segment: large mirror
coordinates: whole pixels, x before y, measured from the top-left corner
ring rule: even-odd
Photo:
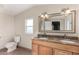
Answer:
[[[76,29],[75,26],[76,28],[76,23],[75,25],[76,19],[76,11],[74,10],[70,11],[72,12],[65,14],[61,13],[57,13],[47,14],[50,16],[46,19],[39,18],[39,31],[42,32],[69,32],[74,33]]]

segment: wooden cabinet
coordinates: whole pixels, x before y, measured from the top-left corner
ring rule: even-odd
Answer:
[[[44,46],[39,46],[39,50],[38,48],[39,52],[39,55],[52,55],[52,48]]]
[[[35,55],[79,55],[79,47],[77,46],[72,45],[64,44],[53,42],[46,41],[42,40],[33,39],[32,44],[32,54]]]
[[[72,55],[72,52],[62,50],[56,49],[54,49],[54,55]]]

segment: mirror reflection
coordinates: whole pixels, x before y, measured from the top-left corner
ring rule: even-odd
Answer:
[[[42,23],[39,24],[40,26],[39,30],[41,31],[45,31],[54,32],[54,31],[67,32],[67,31],[70,32],[68,31],[72,32],[76,31],[74,30],[75,24],[74,19],[75,21],[75,11],[71,11],[71,13],[67,14],[56,13],[50,14],[49,13],[49,18],[47,19],[41,19],[40,22]]]

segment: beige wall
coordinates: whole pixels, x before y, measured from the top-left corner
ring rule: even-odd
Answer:
[[[21,35],[21,42],[20,42],[20,46],[22,46],[22,47],[30,48],[31,49],[32,48],[31,42],[32,43],[32,39],[31,39],[33,35],[35,35],[38,32],[38,17],[40,15],[40,13],[47,12],[48,13],[60,12],[62,8],[70,8],[70,9],[74,9],[77,10],[77,15],[76,15],[77,17],[76,18],[77,18],[77,21],[76,21],[76,33],[75,34],[72,34],[72,35],[75,35],[78,36],[78,33],[79,33],[79,24],[78,23],[79,22],[79,17],[78,17],[78,14],[79,14],[79,5],[39,5],[39,6],[36,6],[28,10],[26,10],[25,11],[17,15],[17,16],[15,16],[15,27],[16,29],[15,30],[16,30],[16,34],[20,34]],[[25,19],[29,18],[29,17],[32,17],[34,19],[34,34],[32,35],[25,34],[25,32],[24,32],[24,21],[25,21]],[[53,33],[52,33],[53,34]],[[55,33],[56,34],[56,33]],[[58,33],[57,33],[58,34]],[[62,33],[61,33],[62,34]],[[71,35],[71,34],[70,35]]]
[[[0,13],[0,49],[4,48],[5,44],[12,39],[15,34],[14,23],[14,18],[13,17],[6,14]]]

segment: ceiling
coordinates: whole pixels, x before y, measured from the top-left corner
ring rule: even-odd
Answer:
[[[18,14],[25,10],[26,10],[36,5],[34,4],[0,4],[0,13],[3,13],[8,14],[13,16]]]

